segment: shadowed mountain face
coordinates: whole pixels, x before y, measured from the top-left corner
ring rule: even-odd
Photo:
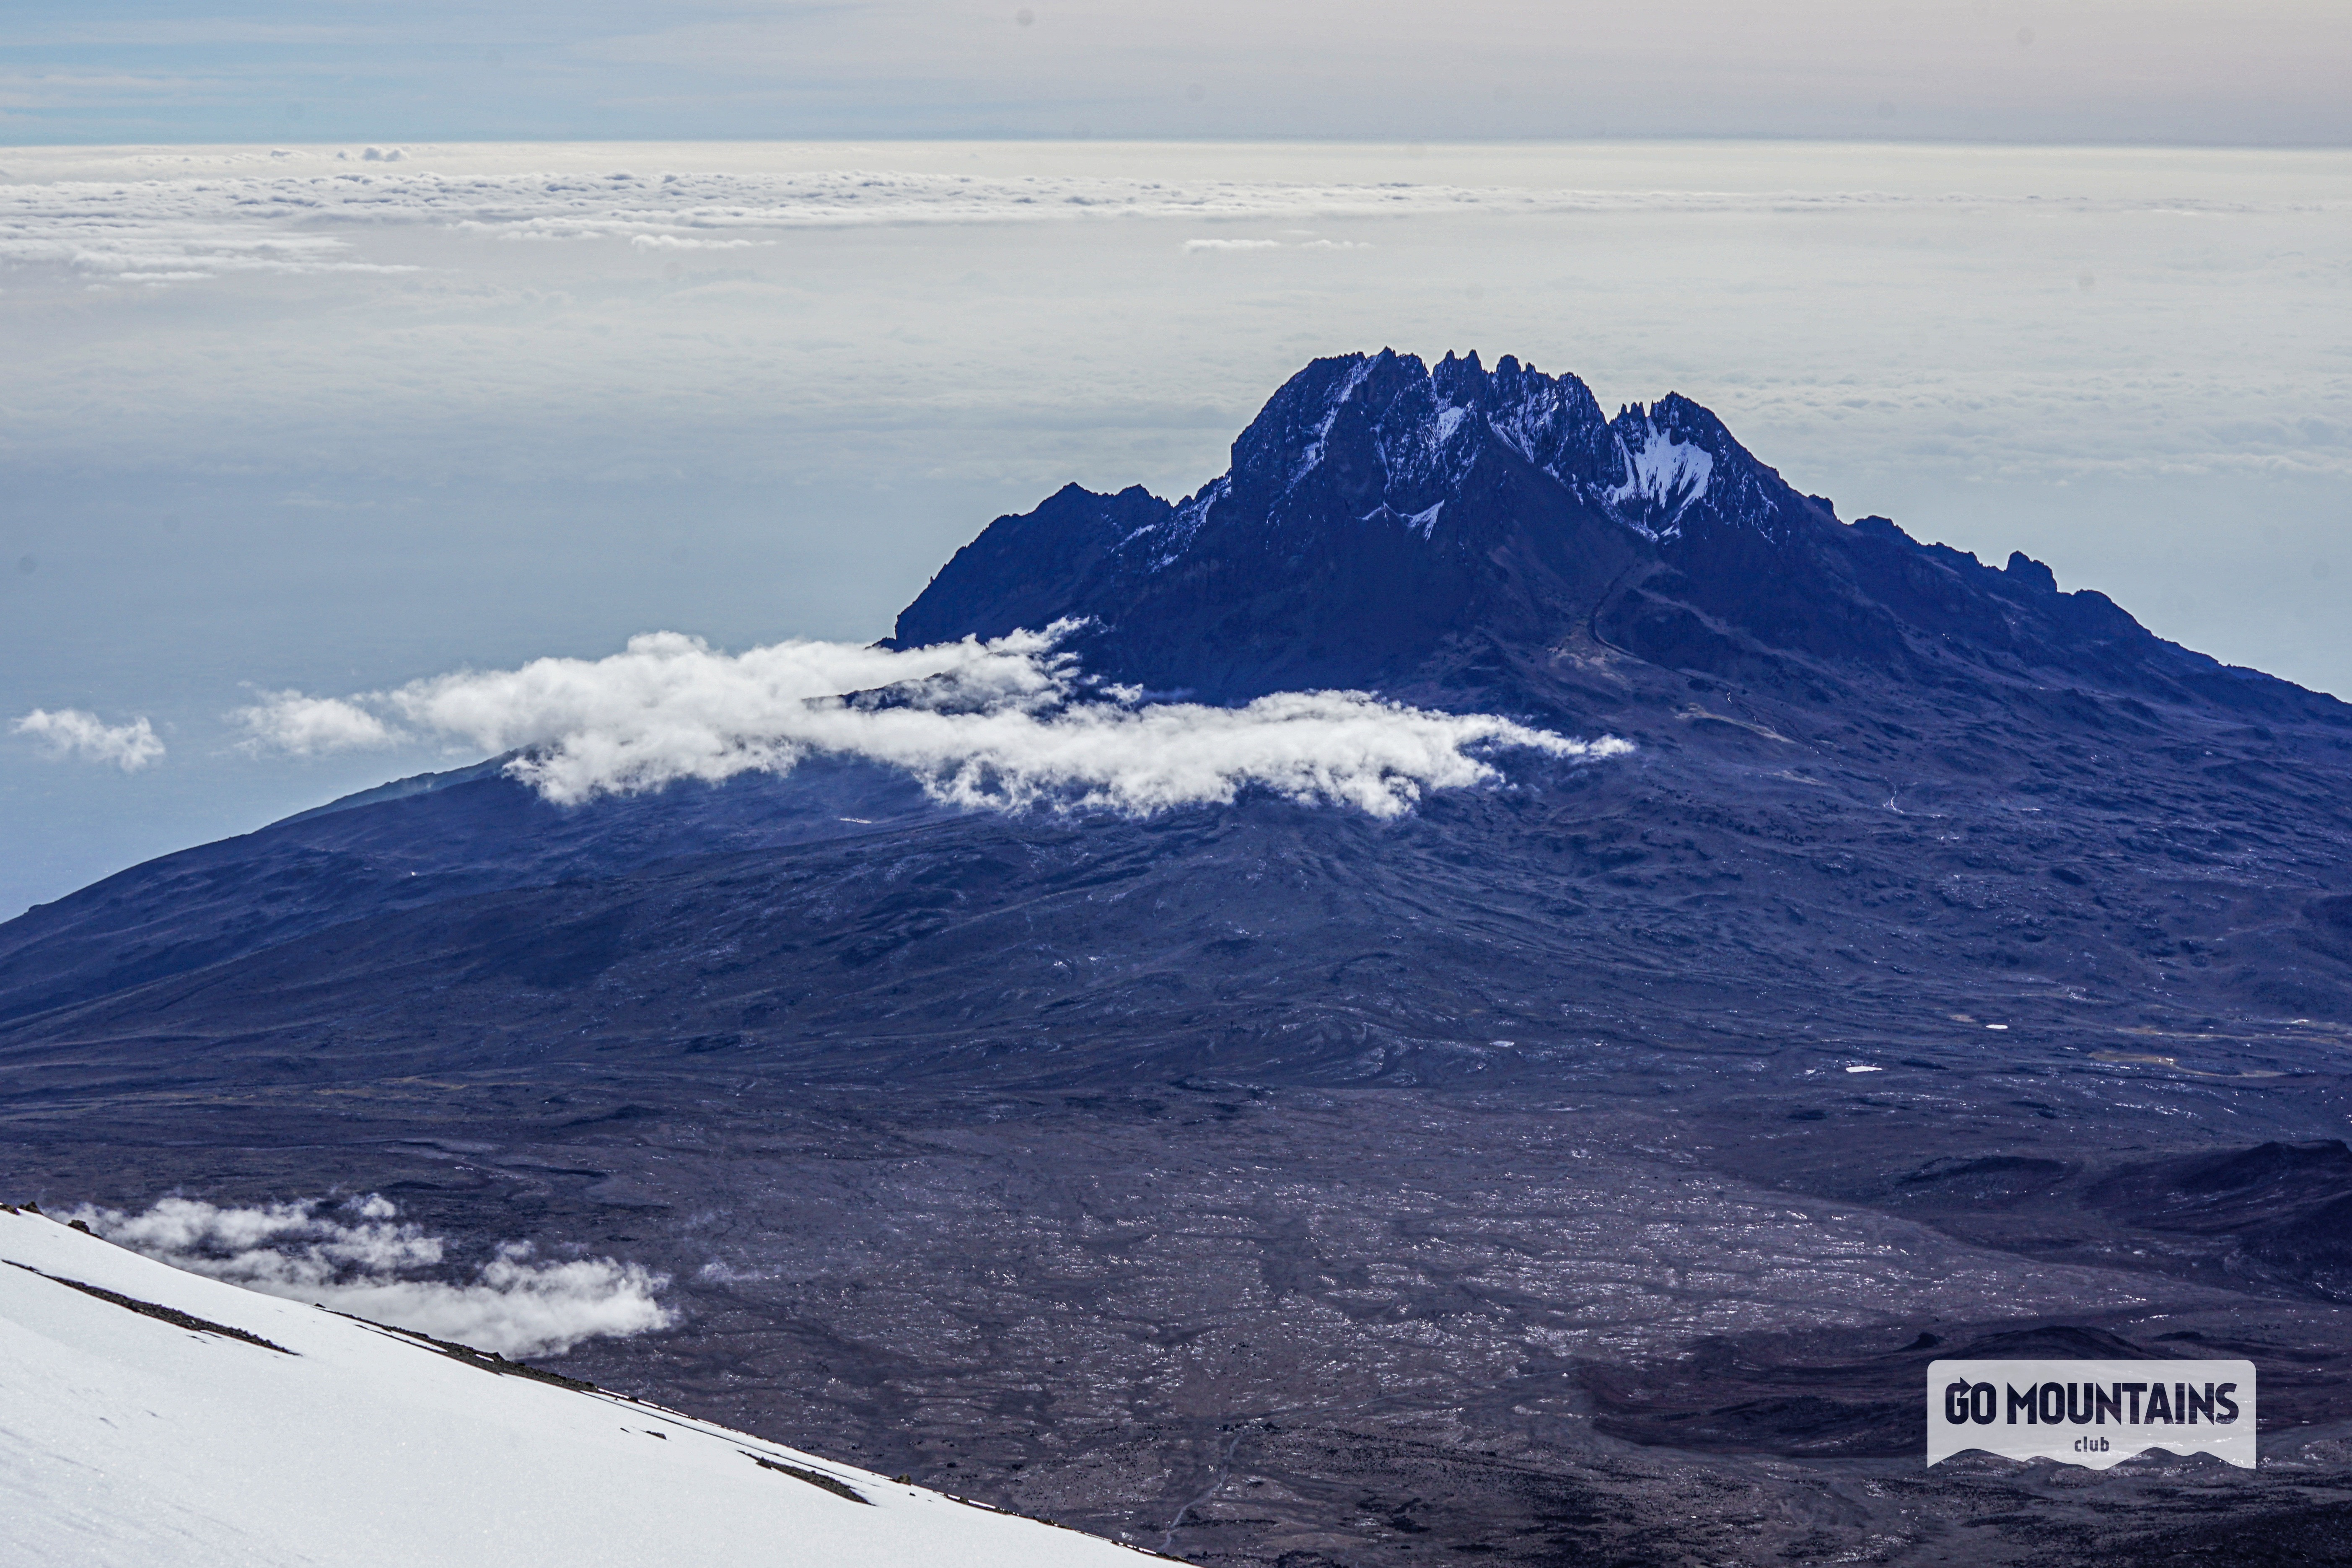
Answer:
[[[1909,1390],[1939,1343],[2282,1356],[2263,1406],[2352,1442],[2343,1077],[2352,1030],[2352,708],[2167,643],[2021,553],[2000,569],[1796,492],[1686,399],[1605,416],[1575,378],[1381,353],[1313,363],[1235,441],[1231,470],[1184,501],[1070,489],[985,529],[898,617],[902,646],[1077,621],[1066,645],[1102,679],[1204,702],[1334,685],[1633,742],[1631,754],[1582,766],[1516,752],[1496,787],[1433,794],[1397,822],[1261,795],[1145,818],[953,811],[891,772],[842,763],[557,808],[492,764],[396,786],[132,869],[0,927],[0,1153],[73,1196],[131,1204],[204,1170],[251,1198],[380,1187],[485,1247],[519,1223],[672,1269],[690,1324],[595,1376],[967,1490],[1255,1563],[1729,1560],[1754,1536],[1788,1559],[2028,1563],[2064,1544],[2122,1564],[2174,1561],[2212,1508],[2151,1481],[2147,1520],[1987,1473],[1809,1472],[1807,1503],[1740,1455],[1916,1468]],[[2284,1481],[2247,1505],[2291,1554],[2338,1528]]]
[[[1089,623],[1073,643],[1101,675],[1223,700],[1297,686],[1443,687],[1477,699],[1586,710],[1614,705],[1560,665],[1563,651],[1606,649],[1658,668],[1706,674],[1821,704],[1863,694],[1879,681],[1974,694],[2076,688],[2337,726],[2352,719],[2342,704],[2161,642],[2096,592],[2059,593],[2050,569],[2019,553],[2000,572],[1950,549],[1920,546],[1883,518],[1841,526],[1825,499],[1801,496],[1738,444],[1713,414],[1676,395],[1606,418],[1580,380],[1543,375],[1507,356],[1493,373],[1451,355],[1435,368],[1388,353],[1319,361],[1291,380],[1234,443],[1230,471],[1175,506],[1137,489],[1102,497],[1071,485],[1027,516],[1002,518],[956,555],[898,619],[895,641],[908,647],[1081,617]]]

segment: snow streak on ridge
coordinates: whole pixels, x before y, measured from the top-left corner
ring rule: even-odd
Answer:
[[[1654,537],[1671,536],[1684,510],[1706,493],[1714,464],[1713,456],[1696,444],[1677,442],[1671,432],[1661,431],[1651,418],[1643,417],[1639,442],[1620,441],[1627,472],[1623,482],[1609,492],[1608,500],[1621,507],[1629,501],[1640,503],[1656,521],[1634,523]]]

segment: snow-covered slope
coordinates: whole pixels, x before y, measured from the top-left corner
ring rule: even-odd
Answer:
[[[599,1391],[499,1370],[502,1363],[324,1310],[181,1272],[39,1215],[0,1207],[0,1562],[167,1568],[456,1564],[475,1568],[679,1563],[874,1568],[1114,1568],[1148,1560],[1131,1548],[954,1500]]]

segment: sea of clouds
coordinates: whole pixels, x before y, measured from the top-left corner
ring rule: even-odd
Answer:
[[[1679,390],[1710,405],[1775,464],[1802,462],[1806,487],[1880,511],[1906,473],[1932,484],[2208,474],[2352,476],[2345,370],[2311,329],[2331,310],[2352,210],[2352,161],[2337,154],[1722,146],[1382,149],[657,146],[14,150],[0,163],[0,323],[16,342],[15,424],[0,457],[260,469],[309,470],[304,505],[370,506],[333,479],[661,472],[805,479],[834,466],[940,462],[980,489],[1012,468],[1024,487],[1070,477],[1185,491],[1210,476],[1233,425],[1311,354],[1371,348],[1477,348],[1586,375],[1607,402]],[[825,456],[793,437],[847,431]]]
[[[457,672],[351,698],[275,691],[236,713],[249,746],[297,754],[394,745],[425,734],[493,753],[520,752],[508,770],[562,805],[691,779],[713,784],[751,770],[786,773],[811,753],[862,759],[907,771],[936,798],[968,807],[1104,809],[1136,814],[1233,799],[1251,786],[1302,802],[1348,805],[1384,818],[1403,814],[1426,792],[1494,782],[1493,752],[1517,748],[1576,763],[1615,757],[1633,749],[1622,739],[1575,740],[1492,715],[1430,711],[1351,691],[1279,692],[1236,708],[1140,700],[1138,692],[1089,680],[1059,644],[1075,627],[1066,623],[1040,631],[907,649],[800,640],[729,653],[677,633],[646,634],[604,659],[542,658],[511,670]]]
[[[140,1214],[86,1205],[68,1214],[110,1241],[180,1268],[271,1295],[323,1305],[335,1310],[510,1356],[559,1354],[591,1338],[632,1336],[669,1327],[676,1316],[657,1300],[669,1280],[638,1265],[604,1258],[541,1262],[529,1243],[506,1243],[464,1280],[425,1277],[447,1271],[446,1240],[400,1218],[396,1205],[373,1193],[334,1204],[317,1199],[250,1206],[222,1206],[189,1197],[166,1197]]]
[[[2048,209],[2054,198],[2037,192],[1994,191],[1610,189],[1405,181],[1368,182],[1151,178],[1066,173],[1009,177],[897,170],[439,172],[365,165],[337,173],[270,173],[265,154],[243,154],[250,171],[170,179],[176,154],[146,153],[135,162],[151,179],[0,184],[0,264],[60,267],[92,280],[157,285],[194,282],[239,273],[415,273],[423,264],[371,258],[369,237],[406,225],[509,242],[623,241],[642,251],[725,250],[775,244],[788,232],[810,228],[1174,220],[1204,222],[1654,215],[1921,217],[1944,213]],[[2240,196],[2072,190],[2054,199],[2066,212],[2090,216],[2164,209],[2187,217],[2260,214],[2277,204]],[[1188,237],[1186,250],[1279,248],[1281,238]],[[1309,248],[1349,247],[1305,236]]]

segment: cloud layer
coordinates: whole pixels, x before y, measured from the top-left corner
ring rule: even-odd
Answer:
[[[1488,753],[1517,748],[1580,763],[1625,753],[1628,742],[1573,740],[1495,716],[1427,711],[1349,691],[1279,692],[1234,710],[1177,702],[1138,704],[1135,693],[1090,682],[1056,643],[1073,628],[904,650],[796,640],[729,655],[678,633],[645,634],[604,659],[543,658],[509,671],[455,673],[346,700],[281,692],[245,714],[253,738],[302,752],[379,743],[391,730],[375,710],[488,752],[521,752],[509,771],[560,804],[693,779],[715,783],[751,770],[785,773],[813,752],[852,757],[907,770],[936,797],[960,805],[1018,810],[1044,805],[1147,813],[1185,805],[1232,802],[1244,788],[1259,787],[1301,802],[1347,805],[1384,818],[1402,815],[1428,790],[1468,787],[1497,777]]]
[[[357,1316],[508,1355],[558,1354],[593,1336],[626,1337],[670,1326],[676,1317],[656,1299],[668,1280],[635,1264],[606,1258],[537,1263],[528,1244],[508,1243],[465,1284],[413,1276],[445,1265],[446,1243],[412,1223],[399,1223],[397,1207],[371,1194],[328,1212],[320,1199],[251,1207],[222,1207],[194,1199],[166,1197],[141,1215],[86,1206],[72,1214],[107,1239],[178,1268],[278,1297],[313,1302]]]
[[[0,262],[50,266],[104,281],[168,284],[239,274],[415,274],[418,264],[372,258],[361,247],[372,237],[408,226],[511,242],[623,242],[637,251],[740,250],[777,243],[777,237],[805,229],[983,224],[1040,225],[1114,220],[1285,221],[1510,216],[1975,215],[2046,210],[2043,194],[1979,188],[1953,190],[1650,189],[1409,181],[1124,177],[1066,172],[1010,177],[883,169],[482,173],[458,168],[272,173],[269,153],[207,154],[201,176],[172,178],[190,159],[160,153],[128,154],[120,163],[147,178],[0,183]],[[2066,193],[2064,209],[2091,216],[2166,210],[2186,216],[2246,215],[2276,208],[2262,196]],[[1187,251],[1280,248],[1276,239],[1205,237],[1186,240]],[[1359,248],[1330,240],[1300,248]]]
[[[126,773],[136,772],[162,759],[167,750],[143,715],[123,724],[110,725],[89,711],[71,708],[54,710],[36,709],[13,721],[13,732],[40,741],[46,754],[54,760],[82,760],[117,766]]]

